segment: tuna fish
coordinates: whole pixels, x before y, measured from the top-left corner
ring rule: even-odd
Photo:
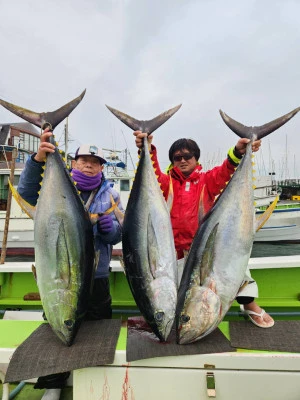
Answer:
[[[95,255],[94,248],[92,223],[66,166],[57,148],[54,153],[47,154],[45,169],[38,201],[36,207],[31,206],[18,196],[19,203],[34,220],[35,256],[35,263],[36,277],[42,303],[47,320],[58,338],[67,345],[71,345],[87,308],[88,299],[93,280]],[[83,97],[84,93],[58,110],[48,113],[35,113],[0,100],[1,104],[9,110],[26,120],[42,128],[49,127],[53,129],[77,106]],[[53,137],[49,139],[55,144]]]
[[[180,345],[196,341],[204,337],[214,330],[223,319],[243,284],[245,273],[249,260],[256,230],[263,224],[270,214],[270,210],[257,222],[255,218],[253,187],[252,152],[251,143],[266,136],[277,129],[291,119],[300,109],[300,107],[291,112],[267,124],[257,127],[247,127],[235,121],[220,110],[220,113],[225,123],[241,138],[249,138],[250,140],[243,158],[225,189],[219,197],[211,211],[204,218],[195,236],[189,253],[187,257],[183,274],[178,293],[178,302],[176,310],[177,340]]]
[[[147,138],[144,138],[144,143],[142,148],[134,182],[131,191],[124,218],[122,240],[124,266],[127,279],[136,303],[145,319],[156,335],[162,341],[166,341],[171,330],[175,317],[175,311],[177,299],[177,267],[174,241],[168,208],[163,196],[154,171],[148,147]],[[175,113],[181,106],[177,106],[150,121],[140,121],[109,107],[110,111],[129,127],[150,134]]]

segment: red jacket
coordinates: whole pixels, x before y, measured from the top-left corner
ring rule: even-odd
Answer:
[[[203,206],[206,213],[213,205],[216,197],[225,186],[230,179],[236,167],[227,159],[222,164],[206,172],[201,172],[202,168],[201,165],[197,166],[189,176],[185,177],[177,167],[172,168],[168,174],[163,173],[158,164],[156,148],[152,145],[151,153],[153,164],[165,198],[168,202],[172,196],[171,190],[173,185],[173,199],[171,211],[171,220],[178,259],[183,258],[183,250],[189,250],[199,224],[199,202],[202,190],[205,185],[203,192]],[[170,179],[172,179],[172,185],[170,185]]]

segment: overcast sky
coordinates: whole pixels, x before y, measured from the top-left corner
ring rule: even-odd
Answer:
[[[300,30],[299,25],[300,1],[296,0],[225,0],[167,0],[87,0],[41,0],[0,0],[1,23],[0,28],[1,62],[0,98],[38,112],[54,110],[76,97],[86,88],[87,92],[81,103],[69,117],[70,152],[83,143],[92,143],[103,147],[121,150],[127,147],[136,160],[136,150],[132,132],[106,109],[107,104],[139,119],[150,119],[172,107],[182,103],[181,109],[154,134],[154,142],[157,146],[162,167],[166,167],[168,162],[168,150],[173,141],[182,137],[190,137],[197,141],[201,149],[201,161],[207,164],[209,159],[218,163],[225,157],[228,149],[239,139],[220,119],[219,108],[245,125],[262,125],[300,106]],[[263,140],[262,149],[256,159],[260,172],[264,167],[269,171],[270,159],[274,160],[277,176],[281,177],[284,169],[288,175],[300,177],[300,112],[286,125]],[[5,109],[0,108],[0,123],[21,121]],[[63,123],[56,128],[56,138],[60,137],[63,131]],[[284,163],[289,159],[287,173]]]

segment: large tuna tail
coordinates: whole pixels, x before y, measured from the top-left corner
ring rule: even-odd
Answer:
[[[45,112],[39,113],[23,108],[0,99],[0,104],[7,109],[16,115],[40,128],[45,129],[48,127],[52,130],[72,112],[81,101],[85,94],[86,90],[84,90],[81,95],[71,101],[60,108],[52,112]]]
[[[222,118],[226,125],[241,138],[247,138],[251,139],[254,137],[260,139],[266,136],[274,131],[279,128],[291,119],[300,109],[300,106],[289,113],[282,116],[268,123],[261,126],[255,127],[249,127],[241,124],[230,117],[221,110],[219,110]]]
[[[159,127],[163,124],[178,111],[181,106],[181,104],[165,112],[150,120],[138,120],[132,117],[113,108],[106,105],[107,108],[120,120],[127,126],[135,131],[141,131],[149,135],[153,132]]]

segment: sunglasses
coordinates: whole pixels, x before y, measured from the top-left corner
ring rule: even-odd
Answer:
[[[182,157],[185,161],[189,160],[194,157],[194,154],[192,153],[185,153],[181,155],[177,155],[173,156],[173,160],[174,162],[178,162],[182,160]]]

